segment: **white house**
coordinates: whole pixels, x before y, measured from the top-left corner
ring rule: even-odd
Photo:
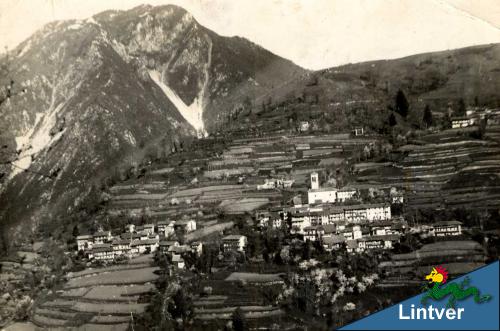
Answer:
[[[394,204],[400,204],[404,203],[404,193],[396,188],[397,187],[391,187],[390,192],[391,202]]]
[[[93,236],[91,235],[80,235],[79,237],[78,235],[76,239],[77,243],[77,247],[78,251],[83,251],[87,250],[92,249],[93,243]]]
[[[392,249],[395,243],[399,241],[400,235],[380,235],[378,236],[369,236],[358,239],[358,250],[360,251],[376,249]]]
[[[183,269],[185,268],[185,264],[184,260],[181,255],[175,254],[173,254],[172,257],[172,262],[174,266],[178,269]]]
[[[159,245],[159,241],[154,239],[148,239],[144,240],[134,241],[130,244],[131,248],[137,248],[139,254],[143,254],[143,253],[147,252],[151,253],[156,251],[158,249]]]
[[[320,225],[318,226],[310,226],[305,228],[304,231],[304,240],[307,241],[307,240],[312,241],[320,241],[325,232],[322,226]]]
[[[304,233],[304,229],[309,226],[311,226],[310,218],[308,213],[302,213],[304,212],[300,213],[294,214],[291,217],[292,228],[292,232],[299,233]]]
[[[277,212],[269,212],[268,216],[263,218],[259,222],[259,226],[264,227],[276,228],[280,228],[282,226],[283,222],[281,215]]]
[[[94,244],[102,244],[107,242],[111,242],[113,238],[111,234],[111,231],[99,231],[95,233],[94,232],[93,238]]]
[[[331,203],[335,203],[337,198],[337,188],[320,188],[319,181],[319,176],[317,172],[313,172],[310,176],[310,184],[311,188],[308,192],[308,204]]]
[[[130,249],[131,240],[123,239],[114,239],[112,243],[112,247],[115,254],[116,255],[125,255],[129,253]]]
[[[224,251],[232,250],[235,251],[244,251],[245,248],[247,244],[247,237],[242,235],[229,235],[223,238],[222,239],[222,240]]]
[[[174,229],[174,221],[170,220],[166,219],[168,220],[163,220],[158,222],[157,225],[158,233],[162,236],[167,237],[171,235],[175,232]]]
[[[362,231],[360,226],[359,225],[355,225],[353,226],[340,231],[339,233],[347,240],[356,240],[360,238],[362,238]]]
[[[357,191],[356,189],[347,187],[341,188],[343,189],[338,190],[336,194],[337,194],[336,198],[338,202],[344,202],[347,200],[354,198],[355,194],[356,196]]]
[[[162,253],[167,253],[170,247],[175,246],[179,246],[179,242],[177,241],[171,241],[163,240],[159,242],[159,248]]]
[[[312,190],[312,189],[308,191],[308,202],[309,204],[330,203],[335,203],[337,198],[337,190],[334,188],[318,188],[320,189]]]
[[[452,128],[462,128],[471,126],[475,124],[475,122],[474,118],[464,117],[455,117],[451,119],[452,124]]]
[[[307,121],[301,121],[299,124],[299,131],[303,132],[308,131],[310,127],[310,123]]]
[[[362,204],[358,205],[344,206],[344,216],[346,221],[353,223],[358,223],[365,220],[370,221],[391,220],[391,209],[389,204]]]
[[[105,261],[111,261],[114,259],[115,255],[114,251],[111,244],[95,244],[92,249],[91,253],[91,257],[96,260]]]
[[[265,179],[264,182],[264,184],[257,185],[257,190],[265,190],[272,189],[276,188],[276,180],[272,179]]]
[[[193,231],[196,230],[196,221],[191,219],[186,219],[184,220],[180,220],[175,222],[174,225],[174,229],[176,229],[181,228],[184,232],[188,233]]]
[[[197,255],[198,256],[200,256],[202,254],[203,246],[202,242],[192,242],[190,245],[191,251]]]
[[[153,234],[155,232],[154,229],[154,224],[145,224],[141,227],[143,227],[143,231],[149,234]]]
[[[331,224],[337,223],[345,220],[344,212],[344,208],[340,207],[330,207],[324,212],[326,212],[328,216],[328,223]]]
[[[440,222],[433,224],[434,234],[434,235],[438,237],[447,236],[454,236],[461,235],[462,233],[462,223],[458,221],[442,221],[444,222]]]

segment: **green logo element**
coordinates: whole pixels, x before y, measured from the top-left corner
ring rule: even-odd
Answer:
[[[450,297],[446,306],[448,308],[455,308],[455,303],[466,299],[472,295],[475,303],[483,303],[488,301],[492,298],[491,295],[481,295],[479,289],[473,286],[467,287],[471,281],[467,276],[460,284],[452,283],[444,286],[448,278],[448,272],[442,267],[438,266],[438,267],[433,268],[430,274],[426,275],[425,279],[430,282],[423,286],[423,290],[426,292],[421,301],[422,305],[426,305],[429,299],[439,301],[448,296]]]

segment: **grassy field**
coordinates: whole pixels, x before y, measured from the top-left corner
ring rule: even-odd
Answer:
[[[100,314],[105,314],[126,315],[132,313],[136,314],[144,312],[147,304],[132,303],[112,303],[114,304],[106,303],[100,303],[80,302],[76,302],[72,309],[80,312]]]
[[[230,213],[241,213],[250,212],[262,207],[269,203],[269,199],[265,198],[244,198],[237,200],[225,200],[219,205],[225,212]]]
[[[150,293],[154,289],[154,285],[150,284],[146,284],[144,285],[115,286],[97,286],[92,288],[83,296],[85,299],[100,300],[108,300],[127,301],[136,299],[140,294]]]
[[[201,229],[198,229],[185,235],[185,240],[189,242],[198,240],[209,235],[220,232],[226,229],[232,228],[234,226],[234,222],[230,221],[230,222],[219,223],[214,225],[208,226]]]
[[[149,267],[147,268],[138,269],[132,272],[128,270],[123,270],[107,272],[97,274],[84,277],[70,279],[65,286],[65,288],[70,288],[90,286],[103,285],[137,284],[151,282],[157,279],[158,277],[154,272],[160,269],[156,267]]]
[[[136,269],[142,269],[150,266],[150,263],[144,263],[126,264],[109,266],[104,268],[89,268],[81,271],[68,274],[68,278],[78,278],[91,275],[95,275],[103,273],[107,273],[113,271],[127,270]]]

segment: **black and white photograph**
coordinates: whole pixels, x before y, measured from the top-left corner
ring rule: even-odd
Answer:
[[[465,298],[480,305],[492,299],[473,278],[446,293],[445,283],[500,260],[500,1],[489,0],[0,0],[0,329],[7,331],[63,330],[94,331],[180,331],[335,330],[425,292],[429,303],[443,299],[452,309]]]

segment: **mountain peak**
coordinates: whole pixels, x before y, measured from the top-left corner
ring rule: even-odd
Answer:
[[[54,215],[69,213],[84,197],[92,183],[98,183],[117,173],[137,166],[147,153],[164,156],[171,152],[174,142],[195,134],[195,130],[202,135],[224,124],[228,117],[241,110],[247,97],[258,98],[272,87],[293,78],[305,70],[241,38],[222,37],[198,24],[192,15],[181,7],[166,4],[166,6],[141,6],[125,11],[105,11],[85,20],[69,20],[50,23],[18,47],[11,64],[17,85],[28,88],[26,93],[0,105],[6,142],[19,156],[5,178],[9,178],[0,197],[0,204],[5,207],[6,219],[37,221],[35,216],[53,206],[73,206],[54,210]],[[40,179],[38,174],[51,173],[56,170],[58,175],[49,181]],[[18,208],[20,202],[30,208]]]

